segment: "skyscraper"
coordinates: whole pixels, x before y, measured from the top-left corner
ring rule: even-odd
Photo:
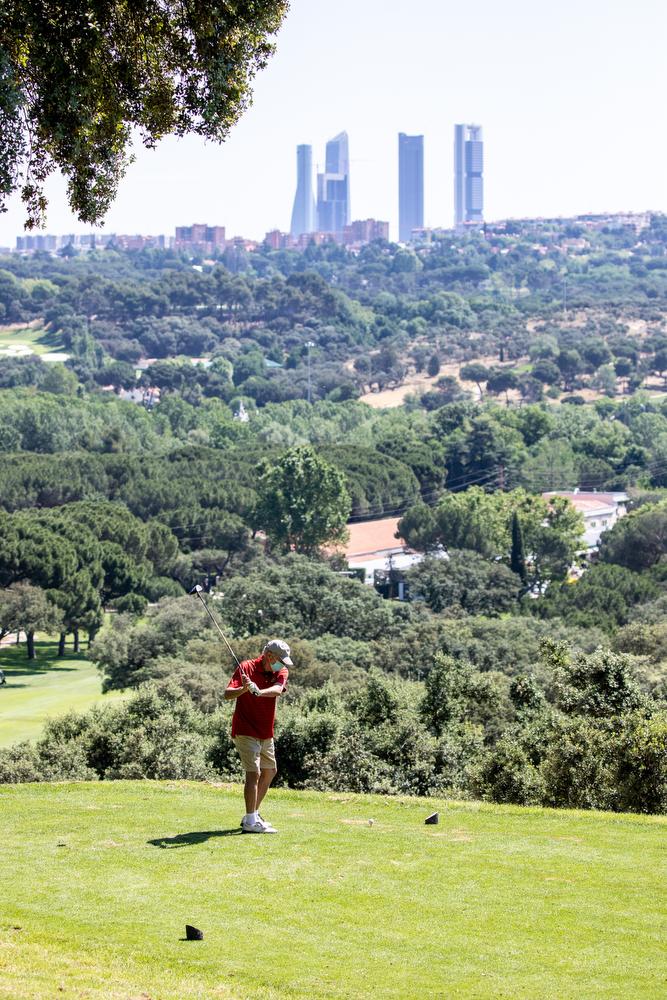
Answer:
[[[413,229],[422,229],[424,224],[424,188],[423,157],[424,139],[423,135],[411,136],[399,132],[399,242],[409,242]]]
[[[456,124],[454,128],[455,133],[454,154],[455,189],[455,223],[457,227],[469,223],[483,223],[483,146],[481,126],[469,124]]]
[[[317,229],[321,232],[342,234],[344,227],[350,223],[350,201],[348,137],[346,132],[342,132],[326,143],[325,173],[318,173],[317,202]]]
[[[308,145],[297,145],[297,185],[292,212],[290,232],[295,237],[315,231],[316,227],[316,210],[313,189],[312,156],[312,147]]]

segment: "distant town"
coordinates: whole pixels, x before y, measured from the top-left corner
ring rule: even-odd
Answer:
[[[296,149],[296,187],[289,231],[269,230],[261,241],[238,235],[228,237],[225,225],[198,223],[176,227],[174,235],[99,233],[77,234],[33,234],[17,236],[15,248],[0,248],[5,251],[27,254],[38,252],[68,254],[108,248],[130,251],[153,249],[181,251],[215,257],[231,249],[253,252],[260,249],[305,251],[308,247],[334,242],[354,252],[373,241],[389,241],[389,222],[372,218],[352,220],[351,215],[349,138],[344,130],[326,143],[324,171],[314,174],[312,145],[301,144]],[[541,229],[553,219],[501,220],[490,224],[484,220],[484,153],[481,125],[457,123],[454,127],[454,161],[453,226],[427,228],[424,224],[424,135],[398,134],[398,171],[399,243],[420,245],[452,235],[479,230],[485,234],[505,232],[517,223],[524,229],[534,222]],[[602,228],[610,224],[634,226],[639,231],[649,223],[649,213],[618,213],[575,216],[577,224],[589,229]]]
[[[295,237],[292,233],[275,230],[268,231],[262,241],[239,236],[227,238],[224,226],[201,223],[177,227],[174,236],[134,234],[101,234],[29,235],[17,237],[15,248],[0,248],[0,253],[30,254],[40,252],[55,254],[80,253],[97,249],[114,248],[125,251],[140,251],[150,249],[175,250],[215,257],[232,248],[252,252],[262,249],[302,251],[313,245],[338,243],[353,252],[377,240],[388,241],[389,222],[371,219],[353,221],[345,227],[342,235],[317,231]],[[571,218],[571,222],[584,230],[597,231],[609,226],[616,227],[629,226],[640,232],[650,224],[651,212],[636,213],[610,213],[577,215]],[[551,227],[556,231],[562,218],[539,218],[531,219],[510,219],[489,223],[483,222],[479,228],[483,236],[493,236],[519,230],[526,231],[533,227],[542,233]],[[457,234],[456,228],[413,228],[409,243],[422,246]],[[585,237],[563,241],[560,237],[557,241],[558,248],[565,250],[578,250],[585,245]],[[543,248],[550,249],[548,242]]]

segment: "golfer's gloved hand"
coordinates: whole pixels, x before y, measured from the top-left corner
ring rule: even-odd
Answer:
[[[260,690],[256,684],[252,681],[248,681],[248,686],[247,691],[253,695],[259,695]]]

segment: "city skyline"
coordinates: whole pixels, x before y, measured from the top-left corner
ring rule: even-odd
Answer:
[[[339,0],[335,18],[328,18],[325,42],[313,45],[330,6],[319,0],[293,0],[273,57],[255,80],[253,104],[221,147],[191,136],[163,140],[153,152],[136,143],[136,161],[130,166],[103,228],[111,232],[171,232],[183,219],[223,219],[228,232],[260,237],[268,228],[289,229],[294,187],[294,148],[307,137],[315,152],[344,125],[351,147],[353,217],[389,218],[392,239],[398,235],[396,134],[425,134],[425,223],[428,227],[451,224],[453,177],[451,122],[483,122],[487,156],[484,215],[488,220],[667,209],[667,185],[662,164],[667,153],[667,136],[656,103],[667,82],[661,47],[667,24],[667,7],[652,0],[636,0],[631,9],[621,0],[561,0],[556,17],[526,0],[508,0],[503,6],[480,0],[475,12],[474,73],[469,49],[458,42],[469,31],[470,14],[461,7],[424,0],[405,18],[405,5],[397,0]],[[55,177],[48,184],[47,232],[75,232],[84,228],[66,208],[66,180]],[[0,218],[0,245],[11,245],[23,231],[24,211],[17,198]],[[637,136],[643,136],[641,160],[637,154]],[[341,52],[345,52],[345,72],[341,71]]]
[[[299,143],[296,148],[297,180],[288,234],[297,240],[309,234],[330,234],[353,243],[351,223],[349,142],[347,132],[343,130],[326,143],[324,172],[317,172],[317,201],[314,196],[312,145]],[[483,222],[483,147],[481,125],[455,124],[454,129],[455,188],[454,193],[455,225]],[[410,243],[416,230],[424,230],[424,135],[398,134],[398,164],[399,242]],[[223,248],[228,243],[225,226],[210,226],[204,223],[194,223],[189,226],[176,226],[172,244],[177,250],[194,246],[210,252]],[[16,249],[23,243],[50,250],[67,245],[67,235],[58,238],[50,234],[42,237],[22,239],[17,236]],[[381,232],[384,239],[386,222],[372,218],[354,221],[357,233]],[[267,237],[283,231],[273,230],[266,233]]]

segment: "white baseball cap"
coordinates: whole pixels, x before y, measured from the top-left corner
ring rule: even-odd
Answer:
[[[293,666],[293,662],[290,656],[290,647],[285,641],[278,639],[273,639],[267,642],[263,650],[263,653],[269,652],[273,654],[286,666]]]

